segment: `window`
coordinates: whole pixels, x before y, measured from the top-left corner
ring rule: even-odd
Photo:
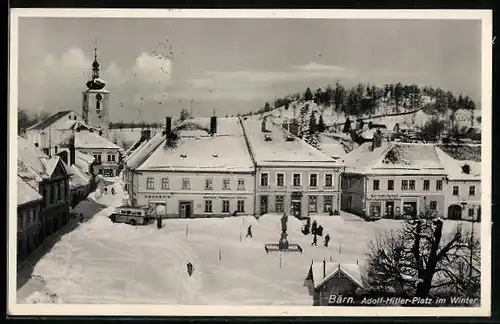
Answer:
[[[311,187],[317,187],[317,174],[310,174],[310,178],[309,185]]]
[[[115,162],[116,160],[116,155],[114,154],[108,154],[107,157],[107,161],[110,162]]]
[[[238,184],[237,189],[240,190],[245,190],[245,179],[238,179]]]
[[[459,194],[459,186],[453,186],[453,194],[454,196],[458,196]]]
[[[310,213],[316,213],[317,211],[317,196],[309,196],[309,200],[308,209]]]
[[[409,189],[411,190],[415,190],[415,180],[409,180]]]
[[[333,185],[333,175],[331,174],[326,174],[325,177],[325,187],[332,187]]]
[[[402,180],[401,185],[401,190],[408,190],[408,180]]]
[[[169,188],[169,179],[167,178],[162,178],[161,188],[165,190],[165,189],[168,190]]]
[[[332,210],[332,206],[333,198],[332,196],[324,196],[324,205],[323,212],[327,213],[331,211]]]
[[[95,160],[95,162],[102,162],[102,155],[99,153],[94,153],[93,156]]]
[[[378,180],[373,180],[373,190],[379,190],[380,188],[380,181]]]
[[[441,180],[437,180],[436,183],[436,190],[440,191],[443,190],[443,181]]]
[[[394,190],[394,180],[388,180],[388,190],[392,190],[390,191]]]
[[[301,175],[299,174],[293,174],[293,186],[295,187],[299,187],[301,184]]]
[[[213,188],[213,180],[209,178],[206,178],[205,181],[205,190],[212,190]]]
[[[205,200],[205,213],[209,213],[213,212],[212,204],[212,200]]]
[[[182,181],[182,189],[185,190],[189,190],[190,188],[190,179],[188,178],[183,178]]]
[[[148,177],[147,180],[147,189],[154,189],[154,178],[152,177]]]
[[[474,210],[473,208],[469,208],[468,211],[468,216],[471,218],[475,217],[474,216]]]
[[[424,180],[423,185],[423,190],[425,191],[429,191],[430,189],[430,180]]]
[[[240,213],[244,213],[245,211],[245,201],[243,200],[238,200],[237,203],[237,212]]]
[[[430,201],[430,207],[429,205],[430,210],[437,210],[437,201]]]
[[[284,184],[284,174],[282,173],[278,173],[277,176],[277,187],[282,187],[286,186]]]
[[[469,195],[471,196],[475,196],[475,186],[469,186]]]
[[[284,196],[276,196],[275,205],[276,212],[283,212],[284,210]]]
[[[228,200],[222,200],[222,212],[225,213],[229,213],[230,211],[230,201]]]
[[[58,148],[56,145],[54,148],[54,153],[57,154],[58,152]]]
[[[222,189],[225,190],[230,190],[230,180],[229,178],[225,178],[224,180],[223,178],[223,184]]]
[[[262,187],[267,187],[269,184],[268,174],[266,173],[262,173],[261,175],[261,179],[260,184]]]

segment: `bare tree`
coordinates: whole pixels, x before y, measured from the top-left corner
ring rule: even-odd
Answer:
[[[377,288],[382,290],[390,287],[404,295],[411,296],[425,297],[443,292],[460,294],[475,298],[479,297],[480,284],[480,257],[479,240],[473,237],[473,229],[466,231],[458,224],[450,235],[443,234],[443,220],[432,210],[427,209],[418,216],[405,222],[400,229],[386,232],[375,239],[369,245],[367,274],[371,281],[377,284]]]

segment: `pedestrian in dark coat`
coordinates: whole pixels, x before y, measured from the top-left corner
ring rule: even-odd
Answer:
[[[328,247],[328,244],[330,240],[330,238],[329,234],[326,234],[324,243],[325,247]]]
[[[187,272],[189,276],[192,276],[192,274],[194,270],[194,269],[193,265],[189,262],[187,265]]]
[[[314,234],[312,244],[311,242],[311,247],[312,245],[317,246],[317,236],[318,235]]]
[[[253,238],[252,233],[252,225],[249,225],[247,229],[247,233],[245,237],[248,237]]]
[[[317,224],[316,220],[314,220],[311,227],[311,233],[314,234],[316,233],[317,225]]]
[[[82,213],[80,213],[80,222],[84,222],[84,217]]]
[[[113,186],[111,190],[112,195],[115,195],[115,190]]]

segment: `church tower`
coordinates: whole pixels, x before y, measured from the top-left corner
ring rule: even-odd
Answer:
[[[100,78],[99,71],[100,64],[99,64],[97,56],[97,49],[94,49],[94,60],[92,66],[92,79],[86,83],[87,89],[82,93],[83,97],[82,108],[82,116],[84,120],[88,125],[99,128],[103,131],[103,135],[107,137],[110,119],[110,92],[104,88],[106,84],[104,80]]]

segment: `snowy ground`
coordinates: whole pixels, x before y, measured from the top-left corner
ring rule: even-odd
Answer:
[[[26,303],[39,302],[136,304],[261,305],[311,305],[312,301],[304,282],[311,260],[319,261],[325,258],[348,263],[363,262],[366,244],[381,230],[399,227],[400,223],[394,220],[382,220],[375,222],[366,222],[350,214],[332,217],[320,216],[315,219],[332,238],[329,248],[324,248],[320,237],[317,247],[310,245],[312,237],[300,233],[301,222],[290,216],[288,224],[289,242],[300,244],[304,249],[304,254],[284,253],[280,264],[280,253],[265,254],[264,243],[277,243],[280,229],[280,215],[266,215],[257,220],[252,217],[239,217],[220,219],[167,220],[160,231],[155,225],[133,227],[125,224],[112,224],[107,217],[113,208],[122,203],[122,195],[96,195],[90,197],[110,207],[99,211],[94,217],[63,237],[36,265],[33,273],[44,286],[45,298],[39,290],[17,302]],[[186,265],[190,261],[195,268],[192,278],[187,275]],[[252,223],[254,238],[245,239],[246,229]],[[448,230],[454,222],[446,222]]]

